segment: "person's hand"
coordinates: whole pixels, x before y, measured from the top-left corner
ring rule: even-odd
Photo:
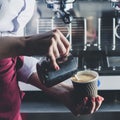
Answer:
[[[54,67],[54,68],[58,70],[59,68],[58,63],[57,65],[56,60],[57,58],[67,56],[69,54],[70,46],[69,42],[68,41],[64,35],[57,29],[55,30],[53,30],[53,35],[51,39],[51,45],[49,47],[48,56],[49,56]]]
[[[92,97],[90,98],[86,97],[82,99],[79,103],[77,103],[75,112],[74,110],[72,111],[74,115],[75,114],[77,116],[79,116],[85,114],[91,114],[97,111],[101,105],[104,99],[103,98],[103,97],[98,95],[97,97]]]
[[[57,70],[59,70],[59,67],[56,61],[57,58],[68,56],[70,48],[70,44],[68,40],[66,38],[60,31],[61,30],[56,29],[51,31],[50,31],[43,34],[40,34],[29,37],[26,37],[27,45],[27,53],[30,54],[35,55],[33,54],[38,55],[42,55],[46,56],[50,59],[51,63],[52,66]]]
[[[62,88],[59,88],[58,86],[59,92],[59,96],[57,96],[59,100],[61,100],[64,104],[75,116],[79,116],[85,114],[91,114],[97,111],[100,107],[104,99],[103,97],[98,95],[97,97],[88,98],[88,97],[83,98],[82,100],[77,103],[76,102],[76,101],[73,95],[73,89],[72,85],[71,87],[67,85],[62,84],[60,87]]]

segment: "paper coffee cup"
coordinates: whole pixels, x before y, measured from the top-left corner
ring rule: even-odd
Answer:
[[[77,96],[78,100],[79,98],[90,97],[96,97],[98,93],[97,85],[99,77],[99,75],[96,71],[90,70],[85,70],[83,71],[78,71],[74,76],[73,75],[71,79],[74,87],[74,92],[76,98]]]

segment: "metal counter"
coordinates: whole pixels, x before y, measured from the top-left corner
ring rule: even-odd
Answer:
[[[67,120],[65,119],[74,120],[79,120],[77,119],[84,120],[115,120],[113,119],[118,120],[120,119],[120,91],[99,91],[99,94],[103,96],[105,99],[99,110],[95,113],[90,115],[83,115],[79,117],[75,117],[63,104],[56,100],[45,94],[41,91],[37,92],[26,92],[26,95],[22,103],[21,107],[21,111],[22,115],[27,119],[24,120],[40,120],[38,119],[47,120],[55,119],[60,120]]]

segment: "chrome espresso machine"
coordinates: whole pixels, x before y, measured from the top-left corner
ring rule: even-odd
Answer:
[[[34,15],[34,19],[31,20],[28,24],[25,30],[25,35],[34,34],[44,33],[45,32],[53,29],[56,28],[60,29],[61,31],[66,37],[69,41],[71,45],[72,46],[71,51],[74,56],[79,58],[78,59],[79,63],[78,64],[79,70],[91,69],[97,71],[100,75],[100,83],[101,83],[99,87],[100,90],[120,90],[120,1],[118,0],[64,0],[36,0],[37,6],[37,11]],[[24,89],[29,89],[29,87],[21,87]],[[31,89],[34,90],[34,88]]]

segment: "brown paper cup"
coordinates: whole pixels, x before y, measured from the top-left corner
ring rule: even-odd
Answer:
[[[76,75],[72,77],[71,79],[74,87],[74,95],[76,98],[78,100],[85,97],[96,97],[98,93],[97,84],[97,80],[98,82],[99,77],[98,73],[96,71],[88,70],[83,70],[85,71],[80,71],[76,73]],[[76,76],[78,77],[76,78],[75,76]]]

